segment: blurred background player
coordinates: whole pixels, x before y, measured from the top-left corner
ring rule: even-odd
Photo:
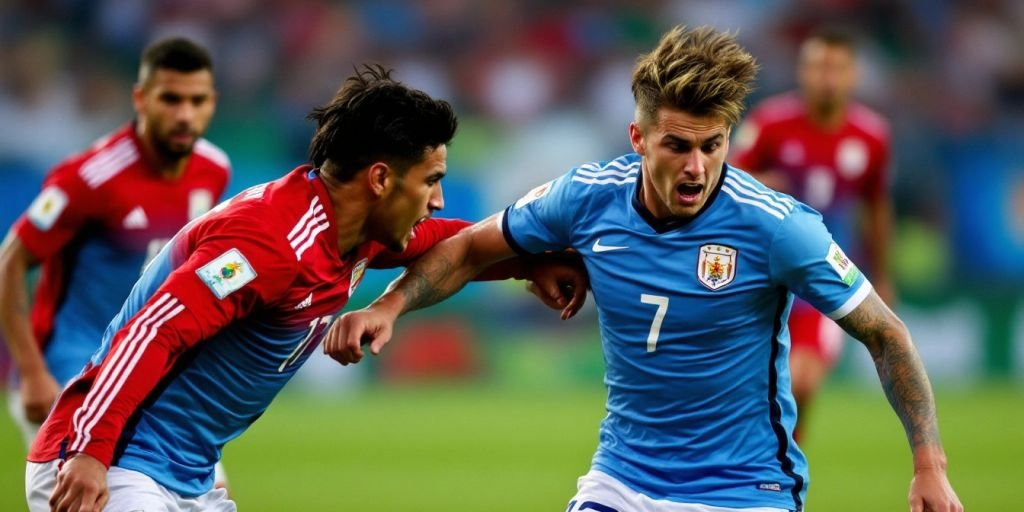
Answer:
[[[891,219],[891,207],[887,189],[890,145],[888,124],[880,115],[852,99],[858,80],[858,70],[853,39],[840,32],[822,31],[806,39],[800,48],[798,70],[799,90],[768,98],[754,108],[737,133],[731,163],[754,174],[769,187],[790,194],[819,211],[837,243],[848,250],[855,260],[865,262],[864,267],[878,293],[887,304],[893,305],[893,294],[887,269]],[[805,422],[809,404],[841,353],[843,333],[838,326],[803,300],[796,299],[790,318],[792,389],[800,411],[797,436]]]
[[[155,42],[144,50],[131,97],[136,119],[94,143],[90,148],[61,162],[48,173],[40,193],[11,229],[0,251],[0,326],[16,366],[9,395],[9,409],[29,445],[62,387],[80,372],[102,341],[103,331],[118,311],[146,263],[186,222],[208,211],[223,193],[231,170],[225,153],[202,137],[215,111],[216,97],[211,59],[206,50],[189,40],[177,38]],[[37,265],[42,267],[31,307],[26,282],[27,271]]]

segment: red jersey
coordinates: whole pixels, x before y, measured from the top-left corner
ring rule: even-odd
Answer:
[[[166,179],[144,159],[134,123],[129,123],[95,143],[89,149],[58,164],[46,177],[40,194],[11,229],[32,255],[41,261],[41,272],[31,315],[34,337],[43,346],[48,366],[59,382],[64,383],[78,372],[98,345],[106,326],[117,312],[145,264],[185,223],[209,210],[225,191],[231,166],[225,153],[204,138],[198,140],[181,176],[176,179]]]
[[[367,268],[404,265],[470,223],[432,218],[415,226],[414,237],[402,253],[391,252],[378,242],[368,241],[340,255],[333,203],[317,172],[302,166],[281,179],[249,189],[185,227],[149,265],[110,328],[89,368],[65,389],[40,432],[29,454],[30,461],[49,461],[73,452],[86,452],[102,462],[142,472],[173,491],[192,497],[207,491],[213,483],[213,467],[224,444],[242,433],[264,410],[320,342],[334,318],[340,314]]]
[[[767,99],[754,109],[739,129],[735,138],[730,163],[754,174],[766,171],[780,171],[788,182],[787,192],[822,213],[826,225],[840,245],[849,249],[856,248],[854,211],[864,200],[875,200],[887,193],[890,140],[888,123],[879,115],[861,104],[852,103],[848,106],[843,124],[835,130],[827,131],[815,126],[809,118],[804,102],[797,93],[788,93]]]

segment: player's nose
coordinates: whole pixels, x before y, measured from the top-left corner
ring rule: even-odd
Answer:
[[[442,187],[439,182],[434,188],[428,201],[428,207],[431,211],[435,211],[442,210],[444,206],[444,201]]]
[[[704,162],[700,151],[696,150],[692,150],[687,157],[683,171],[692,176],[701,176],[705,171]]]

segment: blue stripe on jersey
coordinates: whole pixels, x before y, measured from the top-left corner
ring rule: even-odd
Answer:
[[[786,293],[780,293],[775,321],[771,338],[771,355],[768,366],[769,378],[769,386],[768,395],[772,429],[778,441],[778,451],[776,456],[780,463],[782,471],[794,481],[791,493],[795,506],[795,511],[800,512],[803,508],[801,496],[804,486],[804,478],[794,471],[794,462],[789,455],[789,443],[790,435],[782,421],[782,411],[778,395],[778,383],[779,377],[776,365],[778,362],[781,351],[781,344],[779,340],[784,326],[788,318],[787,310],[790,301]]]

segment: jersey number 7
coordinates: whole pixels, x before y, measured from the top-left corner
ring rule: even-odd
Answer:
[[[652,352],[656,350],[657,343],[660,333],[661,327],[669,305],[669,297],[663,296],[645,294],[641,294],[640,299],[642,303],[656,305],[657,309],[653,318],[650,329],[647,341],[647,352]]]

